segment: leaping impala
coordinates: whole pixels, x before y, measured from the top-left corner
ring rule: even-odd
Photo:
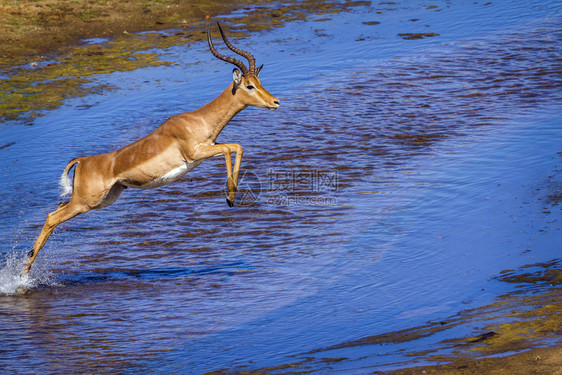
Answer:
[[[106,207],[115,202],[124,189],[128,187],[146,189],[162,186],[177,180],[207,159],[216,156],[224,155],[226,162],[228,193],[227,202],[229,206],[233,207],[243,151],[239,144],[215,144],[215,140],[226,125],[235,115],[249,106],[259,107],[274,110],[279,107],[279,101],[263,87],[258,77],[263,65],[255,68],[255,59],[250,53],[234,47],[228,40],[219,24],[217,22],[223,41],[229,49],[248,60],[248,68],[239,60],[219,54],[212,43],[209,24],[207,30],[207,37],[210,50],[215,57],[235,65],[238,69],[233,69],[233,82],[215,99],[201,108],[194,111],[172,116],[147,136],[119,150],[103,154],[76,158],[69,162],[61,177],[62,196],[71,195],[70,201],[59,204],[58,208],[48,215],[45,223],[31,251],[22,274],[28,273],[38,253],[45,244],[56,226],[78,215],[94,209]],[[73,182],[70,181],[69,172],[75,166]],[[232,152],[236,155],[233,169],[231,156]]]

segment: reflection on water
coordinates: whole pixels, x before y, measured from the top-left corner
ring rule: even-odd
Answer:
[[[249,181],[258,197],[254,204],[230,209],[224,201],[225,166],[219,161],[207,161],[180,182],[150,191],[127,190],[114,206],[75,219],[61,226],[41,253],[32,274],[34,285],[27,295],[0,295],[1,336],[0,365],[14,372],[124,371],[201,372],[227,368],[255,368],[292,362],[297,356],[359,338],[411,327],[489,300],[507,290],[489,280],[501,270],[557,256],[553,244],[560,243],[560,209],[554,206],[544,214],[541,179],[553,174],[561,135],[556,113],[560,82],[560,5],[530,2],[516,6],[500,2],[487,6],[498,15],[493,17],[479,4],[457,6],[442,1],[437,10],[399,4],[382,12],[376,5],[315,22],[288,24],[284,29],[254,38],[257,59],[266,63],[261,80],[284,103],[277,113],[246,109],[226,128],[219,141],[239,141],[245,148],[243,168],[259,181]],[[0,130],[0,150],[2,259],[11,262],[0,274],[0,280],[16,276],[17,265],[38,233],[46,214],[55,207],[57,176],[71,157],[108,151],[141,137],[169,115],[203,104],[226,86],[223,64],[212,62],[219,72],[199,76],[185,66],[103,76],[99,80],[131,90],[76,101],[37,120],[33,128],[10,125]],[[348,348],[338,356],[348,358],[371,357],[357,366],[373,367],[406,360],[398,355],[378,359],[372,348]],[[421,32],[420,27],[441,35],[419,40],[404,40],[396,34]],[[189,61],[188,51],[178,49],[167,52],[178,61]],[[342,371],[353,373],[356,361],[339,361]],[[188,77],[186,86],[178,83],[179,70]],[[467,32],[465,20],[471,13],[474,24]],[[208,53],[203,45],[192,48],[199,54]],[[201,96],[192,93],[201,86]]]

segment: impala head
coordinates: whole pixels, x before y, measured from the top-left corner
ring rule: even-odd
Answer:
[[[234,58],[225,56],[218,53],[212,43],[210,31],[210,23],[207,31],[209,47],[214,56],[222,60],[233,64],[238,68],[233,70],[233,83],[232,94],[238,96],[246,105],[259,107],[274,110],[279,107],[279,100],[269,93],[262,85],[258,77],[263,65],[256,68],[254,57],[248,52],[239,49],[233,46],[228,40],[219,23],[216,22],[224,42],[232,51],[244,57],[248,60],[249,68],[244,65],[244,63]]]

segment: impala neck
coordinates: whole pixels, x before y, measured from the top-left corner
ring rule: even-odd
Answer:
[[[212,101],[199,109],[207,120],[207,125],[210,131],[210,137],[213,143],[226,125],[234,116],[247,107],[247,105],[241,102],[236,95],[233,95],[232,90],[233,82],[231,85]]]

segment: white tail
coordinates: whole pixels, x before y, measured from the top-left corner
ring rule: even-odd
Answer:
[[[73,188],[72,183],[69,176],[69,173],[72,167],[79,162],[78,159],[74,159],[68,164],[63,172],[59,181],[59,185],[61,189],[60,197],[65,198],[63,197],[71,196],[73,192]]]
[[[59,185],[61,189],[60,197],[62,198],[73,195],[72,194],[73,190],[70,179],[68,175],[68,173],[64,172],[61,176],[59,183]]]

